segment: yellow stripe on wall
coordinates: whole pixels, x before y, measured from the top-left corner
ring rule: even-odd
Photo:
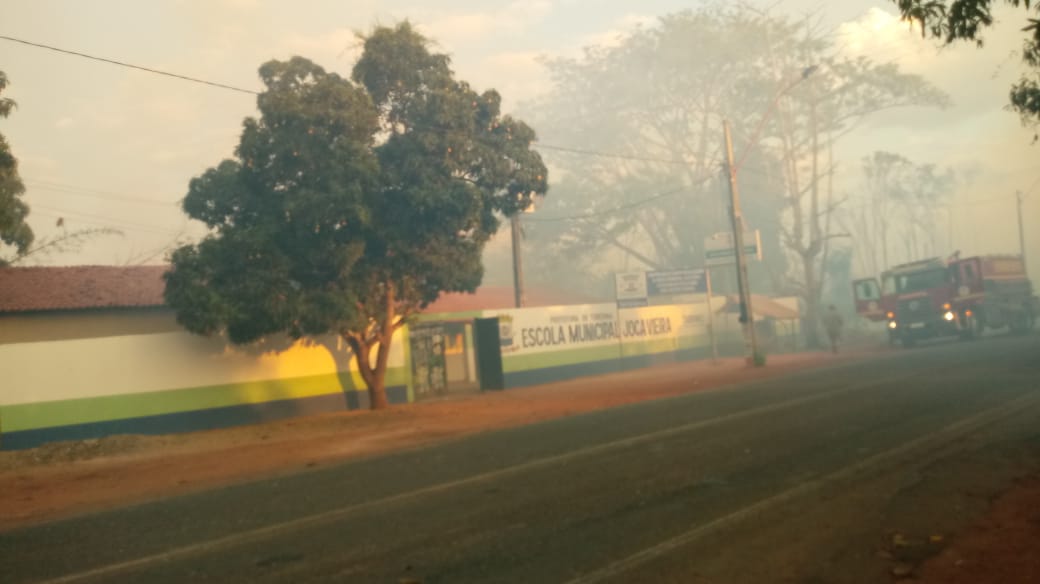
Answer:
[[[0,368],[5,374],[0,388],[0,406],[128,394],[138,394],[179,388],[242,384],[280,379],[291,379],[351,372],[351,377],[358,377],[356,364],[340,338],[331,336],[309,341],[271,343],[240,347],[231,346],[221,339],[200,337],[183,332],[1,345],[0,350]],[[407,336],[399,332],[391,348],[389,368],[403,367],[405,363],[403,341]]]

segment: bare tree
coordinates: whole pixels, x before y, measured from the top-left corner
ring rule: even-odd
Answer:
[[[0,266],[13,266],[36,263],[47,257],[54,255],[79,251],[84,246],[96,238],[108,236],[122,236],[123,232],[112,228],[89,228],[70,231],[64,230],[59,234],[35,239],[32,245],[19,254],[6,258],[0,258]],[[64,221],[59,219],[59,226],[64,227]]]
[[[830,243],[834,238],[849,237],[851,233],[832,230],[838,226],[832,215],[842,202],[834,200],[833,185],[834,162],[832,151],[835,143],[858,128],[869,116],[888,109],[913,106],[945,106],[948,98],[919,76],[903,73],[893,64],[877,64],[865,58],[825,57],[827,44],[819,32],[808,26],[804,38],[796,47],[778,47],[769,61],[777,87],[789,87],[778,101],[777,121],[771,128],[784,168],[786,210],[782,240],[795,259],[798,271],[791,277],[806,306],[805,332],[810,346],[819,346],[820,297],[825,284],[821,266],[825,263]],[[803,82],[786,86],[804,70],[808,60],[813,71]]]
[[[881,273],[892,265],[938,254],[938,215],[948,212],[946,204],[955,184],[955,176],[951,169],[939,170],[936,166],[928,164],[919,165],[900,155],[883,151],[878,151],[862,160],[863,185],[861,194],[854,198],[851,207],[840,215],[839,221],[853,236],[856,263],[861,273],[872,275]]]

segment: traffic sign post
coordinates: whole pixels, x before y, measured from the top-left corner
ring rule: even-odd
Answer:
[[[646,272],[642,271],[625,272],[615,273],[615,296],[618,308],[628,308],[648,306],[648,283]]]
[[[735,244],[732,232],[724,232],[705,238],[704,247],[705,267],[727,266],[736,264]],[[757,230],[743,233],[743,239],[744,257],[753,258],[760,261],[762,256],[760,231]]]

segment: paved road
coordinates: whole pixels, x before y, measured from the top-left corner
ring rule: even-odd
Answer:
[[[896,521],[908,528],[955,530],[985,506],[978,502],[1005,485],[1027,453],[1040,446],[1040,335],[938,345],[767,381],[583,415],[300,474],[0,534],[0,582],[318,582],[433,583],[500,582],[580,584],[598,582],[875,582],[888,566],[877,558],[875,544]]]

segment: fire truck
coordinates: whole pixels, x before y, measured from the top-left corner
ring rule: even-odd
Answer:
[[[852,284],[857,312],[869,320],[886,322],[890,341],[908,347],[920,340],[937,337],[958,336],[965,340],[977,338],[988,328],[1009,328],[1013,331],[1022,332],[1032,329],[1040,312],[1040,302],[1034,294],[1021,256],[993,255],[960,258],[958,253],[946,259],[935,258],[898,265],[882,273],[880,282],[875,278],[855,280]]]

